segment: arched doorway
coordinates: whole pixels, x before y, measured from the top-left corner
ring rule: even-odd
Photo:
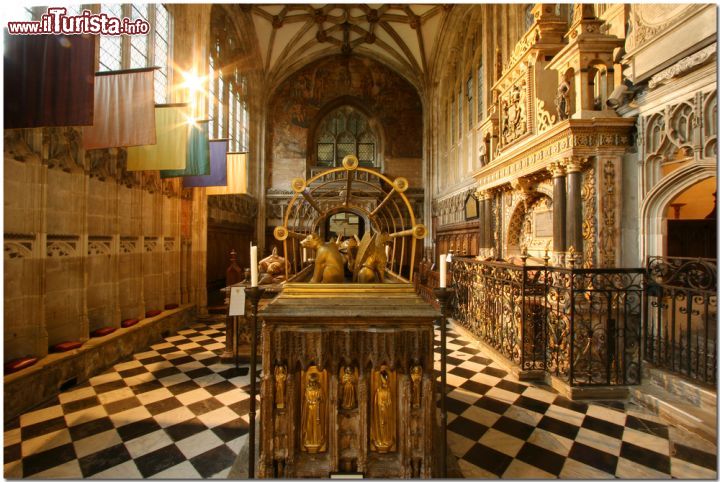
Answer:
[[[712,176],[697,182],[688,187],[677,195],[669,202],[665,212],[667,236],[665,246],[664,254],[671,257],[716,258],[717,252],[716,244],[717,240],[716,231],[716,177]]]
[[[694,161],[668,174],[652,188],[643,205],[643,258],[650,256],[667,256],[698,257],[698,254],[688,254],[703,249],[708,250],[708,255],[699,257],[716,257],[716,250],[710,255],[710,243],[715,248],[715,241],[710,239],[700,242],[705,248],[696,247],[689,250],[682,247],[686,238],[681,228],[682,222],[676,223],[674,221],[703,221],[695,224],[711,224],[709,230],[715,233],[716,217],[713,212],[715,204],[714,195],[715,191],[717,168],[715,159],[703,159],[699,161]],[[679,246],[675,240],[669,245],[671,228],[674,236],[680,239]],[[674,254],[669,253],[670,247]],[[698,234],[700,240],[702,235]]]

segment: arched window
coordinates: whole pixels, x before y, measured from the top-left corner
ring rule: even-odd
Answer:
[[[211,45],[209,55],[209,75],[208,116],[210,120],[209,131],[211,138],[229,138],[229,150],[236,152],[247,152],[249,136],[248,94],[247,80],[238,67],[236,58],[239,47],[239,41],[233,26],[227,17],[219,7],[213,7],[211,23]]]
[[[329,167],[339,166],[346,155],[351,154],[357,156],[361,166],[373,167],[377,166],[377,136],[364,114],[350,106],[343,106],[328,113],[318,126],[316,133],[316,153],[318,166]]]
[[[169,101],[168,88],[170,81],[171,31],[171,18],[169,13],[163,5],[159,4],[100,4],[100,12],[113,17],[139,19],[146,21],[150,24],[150,33],[142,35],[138,34],[117,36],[109,35],[100,35],[98,71],[108,71],[149,67],[155,66],[160,68],[154,74],[155,102],[161,104]],[[91,6],[67,6],[67,15],[80,15],[82,10]]]

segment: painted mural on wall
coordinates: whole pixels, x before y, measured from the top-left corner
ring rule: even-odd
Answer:
[[[292,160],[307,158],[307,143],[308,131],[323,108],[339,98],[350,97],[367,110],[369,115],[381,124],[385,138],[384,151],[385,157],[421,158],[422,154],[422,108],[419,96],[411,84],[390,69],[371,59],[358,56],[334,56],[321,59],[305,67],[284,81],[277,90],[271,102],[270,149],[275,169]]]

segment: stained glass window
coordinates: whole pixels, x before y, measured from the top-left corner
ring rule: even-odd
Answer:
[[[209,131],[211,138],[220,138],[227,137],[229,141],[229,148],[231,152],[248,152],[249,136],[249,118],[247,92],[247,80],[236,64],[237,46],[239,42],[233,26],[224,15],[218,14],[213,10],[211,33],[212,42],[208,61],[209,65],[208,100],[207,113],[210,120]]]
[[[104,35],[100,37],[99,56],[99,70],[104,71],[119,70],[123,69],[122,62],[123,36],[118,36]],[[101,7],[101,12],[109,16],[123,18],[123,12],[122,5],[116,4],[103,4]]]
[[[466,86],[466,90],[468,110],[468,127],[470,128],[473,122],[473,79],[471,74],[467,81]]]
[[[462,88],[458,93],[457,101],[458,107],[458,129],[459,137],[462,137],[463,133],[463,111],[462,107],[463,105],[462,92]]]
[[[478,121],[482,121],[485,117],[483,97],[484,96],[483,87],[484,89],[483,82],[484,78],[483,71],[483,65],[481,62],[478,67],[477,74],[477,103]]]
[[[346,155],[351,154],[357,156],[361,166],[376,167],[376,151],[377,137],[370,125],[366,116],[359,111],[350,106],[343,106],[327,114],[319,124],[315,138],[316,138],[317,165],[327,167],[339,166]]]
[[[152,67],[160,67],[154,73],[155,103],[164,103],[168,101],[170,38],[170,16],[166,8],[160,4],[101,4],[101,13],[118,18],[128,17],[134,20],[142,20],[150,23],[150,32],[146,34],[139,34],[115,36],[105,35],[100,37],[99,62],[99,71],[106,71]],[[82,10],[81,6],[69,6],[68,10],[69,14],[78,15]]]

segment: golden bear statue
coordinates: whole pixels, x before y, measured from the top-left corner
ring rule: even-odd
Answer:
[[[315,250],[315,265],[311,283],[344,283],[344,260],[338,249],[337,245],[333,242],[326,243],[321,241],[317,234],[311,233],[300,243],[302,247]]]

